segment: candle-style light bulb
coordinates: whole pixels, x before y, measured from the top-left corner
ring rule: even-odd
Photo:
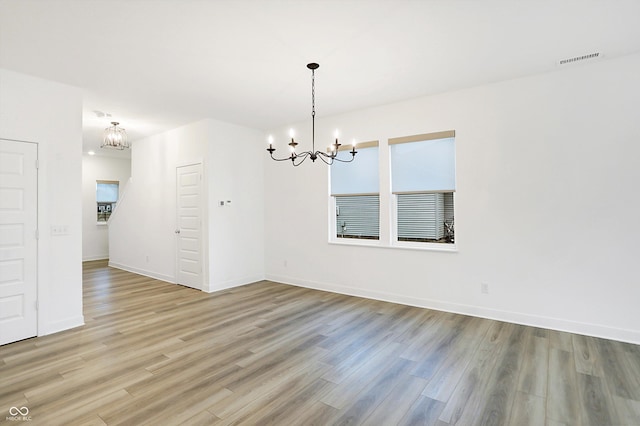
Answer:
[[[352,141],[352,145],[354,149],[356,146],[356,142],[355,137]]]
[[[268,143],[270,147],[272,147],[273,141],[274,140],[272,135],[269,135],[268,138]]]
[[[289,131],[289,135],[291,139],[293,139],[295,134],[293,129],[292,127]]]

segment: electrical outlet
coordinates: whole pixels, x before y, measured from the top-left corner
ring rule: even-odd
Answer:
[[[489,284],[487,283],[481,283],[480,286],[480,290],[482,294],[489,294]]]

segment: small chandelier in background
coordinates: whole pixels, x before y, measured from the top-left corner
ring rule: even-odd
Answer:
[[[316,63],[309,63],[306,67],[312,71],[312,83],[311,87],[312,101],[312,150],[296,153],[296,146],[299,144],[294,140],[293,129],[290,134],[291,140],[289,144],[291,153],[288,157],[281,158],[277,158],[272,155],[276,149],[273,146],[273,139],[270,135],[268,141],[270,147],[266,149],[270,154],[271,158],[276,161],[284,161],[291,160],[293,165],[297,166],[301,164],[309,157],[314,163],[319,157],[325,164],[332,165],[335,161],[344,162],[352,162],[357,154],[355,140],[351,150],[351,159],[345,160],[338,158],[338,152],[341,145],[338,140],[338,136],[336,133],[335,143],[331,144],[327,152],[315,151],[315,71],[320,65]]]
[[[126,132],[124,128],[118,127],[119,123],[117,122],[111,122],[112,126],[105,129],[103,141],[100,148],[108,148],[122,150],[126,148],[130,148],[127,138]]]

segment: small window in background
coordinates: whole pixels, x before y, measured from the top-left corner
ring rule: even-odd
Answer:
[[[96,182],[97,222],[107,222],[118,200],[119,186],[119,181],[108,181],[100,180]]]
[[[442,243],[455,243],[454,216],[455,168],[455,131],[442,132],[391,139],[389,140],[391,160],[392,191],[395,198],[396,209],[395,216],[396,241],[403,242]]]
[[[332,238],[345,238],[356,239],[379,240],[379,178],[378,141],[358,144],[357,149],[357,154],[353,162],[345,163],[335,162],[330,168],[331,195],[335,204],[335,209],[333,221],[335,225],[335,232]]]

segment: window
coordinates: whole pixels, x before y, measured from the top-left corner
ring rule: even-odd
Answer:
[[[379,195],[374,195],[340,195],[335,197],[336,209],[336,238],[349,238],[368,239],[379,240]]]
[[[391,139],[389,140],[391,161],[392,192],[395,205],[394,241],[403,242],[438,243],[452,244],[455,240],[454,215],[455,170],[455,131],[448,131]]]
[[[107,222],[113,210],[118,199],[119,185],[119,181],[112,181],[98,180],[96,183],[97,222]]]
[[[330,178],[332,205],[334,209],[335,218],[333,222],[335,227],[332,231],[333,238],[379,240],[379,182],[378,141],[359,144],[357,148],[358,152],[354,161],[349,163],[335,162],[330,169]],[[352,147],[340,147],[347,151]]]
[[[404,193],[396,194],[397,216],[397,241],[432,242],[453,242],[454,238],[453,221],[453,192],[445,193]]]

